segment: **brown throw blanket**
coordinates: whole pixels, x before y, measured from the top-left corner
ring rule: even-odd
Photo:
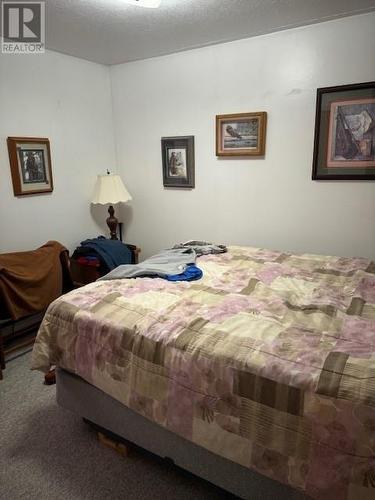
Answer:
[[[29,251],[0,254],[0,317],[10,317],[14,320],[45,310],[50,303],[62,294],[64,287],[64,276],[67,272],[68,266],[68,252],[64,246],[55,241],[50,241],[41,247],[33,251]]]

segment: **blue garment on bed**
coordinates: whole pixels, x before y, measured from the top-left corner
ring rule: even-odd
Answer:
[[[192,263],[191,265],[188,265],[183,273],[172,275],[166,275],[165,278],[166,279],[170,281],[191,281],[200,279],[203,275],[203,274],[202,270]]]

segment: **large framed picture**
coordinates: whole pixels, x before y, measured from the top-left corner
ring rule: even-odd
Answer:
[[[216,156],[263,156],[265,152],[266,126],[267,112],[252,112],[250,113],[244,113],[221,115],[216,115]]]
[[[161,139],[162,158],[163,168],[163,185],[166,187],[181,188],[195,188],[195,170],[194,147],[194,136],[181,136],[179,137],[165,137]]]
[[[322,88],[317,89],[315,133],[313,165],[312,180],[375,180],[375,81],[357,84]]]
[[[7,141],[14,196],[21,196],[49,192],[53,192],[53,185],[50,146],[49,140],[45,138],[36,138],[8,137]]]

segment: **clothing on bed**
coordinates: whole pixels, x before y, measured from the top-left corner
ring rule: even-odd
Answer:
[[[173,275],[166,275],[165,278],[169,281],[188,281],[199,280],[203,275],[203,274],[202,270],[197,267],[197,266],[193,264],[188,264],[184,272],[179,274]]]
[[[68,252],[66,248],[56,241],[49,241],[37,250],[0,254],[0,293],[1,311],[0,316],[10,317],[14,320],[36,313],[44,311],[51,302],[63,293],[63,285],[64,273],[67,269],[68,257],[62,259],[62,254]],[[65,264],[66,270],[62,269]]]
[[[135,265],[122,265],[118,267],[98,280],[107,280],[131,278],[150,276],[158,276],[164,278],[169,275],[175,275],[184,273],[188,265],[195,264],[196,258],[196,254],[194,250],[190,248],[184,248],[180,249],[171,249],[165,250]]]
[[[291,254],[254,248],[230,247],[228,253],[202,256],[198,262],[204,274],[199,282],[170,282],[160,279],[100,281],[74,291],[58,299],[50,306],[39,332],[33,351],[33,368],[45,370],[53,363],[76,374],[150,420],[219,455],[300,490],[319,500],[373,499],[375,465],[375,264],[365,259]]]
[[[224,245],[217,245],[201,241],[191,240],[183,244],[176,245],[171,249],[164,250],[136,265],[122,265],[118,267],[98,280],[107,280],[131,278],[150,276],[156,276],[167,279],[171,281],[188,281],[200,279],[203,273],[199,268],[195,266],[196,258],[202,255],[225,253],[227,250]],[[194,267],[187,271],[187,267],[194,265]],[[179,276],[179,278],[172,278],[172,276]]]
[[[196,240],[190,240],[184,243],[177,244],[172,248],[176,249],[187,248],[192,248],[196,253],[197,257],[202,255],[215,254],[226,253],[227,249],[225,245],[219,245],[204,241]]]

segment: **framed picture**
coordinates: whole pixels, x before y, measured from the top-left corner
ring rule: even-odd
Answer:
[[[161,139],[162,158],[163,166],[163,184],[165,187],[184,188],[195,188],[195,171],[194,148],[194,136],[182,136],[180,137],[165,137]]]
[[[222,115],[216,115],[216,156],[263,156],[265,152],[266,126],[267,112],[255,112],[253,113],[245,113]]]
[[[50,145],[49,140],[45,138],[32,138],[8,137],[7,141],[13,187],[14,195],[19,196],[49,192],[53,192],[53,186],[51,162]]]
[[[366,83],[320,88],[317,91],[315,134],[312,180],[375,180],[375,81]]]

